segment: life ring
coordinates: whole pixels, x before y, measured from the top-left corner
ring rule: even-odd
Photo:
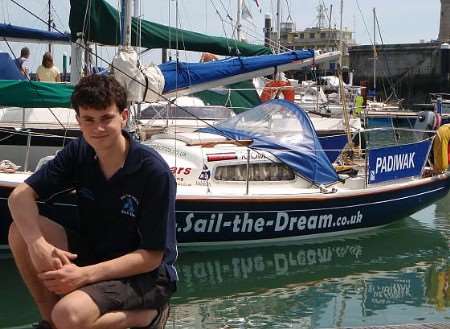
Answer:
[[[288,101],[294,101],[295,96],[295,92],[289,81],[277,80],[272,80],[266,83],[264,88],[260,96],[261,102],[265,102],[276,97],[279,91],[282,93],[284,99]]]
[[[216,61],[220,59],[215,55],[211,53],[207,52],[205,52],[201,55],[200,62],[205,62]]]

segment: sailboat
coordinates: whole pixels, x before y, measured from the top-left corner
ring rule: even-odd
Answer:
[[[363,150],[366,157],[343,168],[332,165],[341,150],[324,148],[307,113],[295,104],[284,100],[271,100],[208,128],[182,133],[168,132],[154,135],[144,142],[159,152],[169,165],[178,183],[176,207],[177,239],[181,246],[200,247],[265,243],[276,243],[280,241],[313,239],[369,230],[389,224],[421,209],[447,194],[450,187],[450,175],[446,173],[434,173],[427,164],[432,138],[427,136],[404,145],[386,146]],[[241,57],[201,66],[198,75],[191,74],[196,65],[186,65],[186,72],[197,79],[198,85],[230,83],[235,77],[234,66],[244,67],[244,75],[274,73],[273,63],[267,64],[264,56],[247,60]],[[54,218],[77,223],[77,199],[75,193],[67,193],[38,205],[53,214]],[[0,231],[6,235],[6,226],[10,219],[6,199],[13,188],[32,173],[26,172],[0,173],[0,217],[4,226]],[[275,56],[277,68],[304,64],[317,58],[312,51],[297,51]],[[141,102],[147,95],[156,96],[173,92],[171,84],[160,83],[161,79],[151,79],[157,82],[148,89],[134,90],[133,95]],[[221,67],[225,64],[231,74],[221,78],[204,67]],[[180,93],[193,91],[196,87],[180,81]],[[134,60],[132,50],[124,46],[125,56]],[[176,72],[183,72],[183,66],[175,63],[167,66],[177,68]],[[120,71],[122,82],[126,85],[137,82],[122,80],[128,75]],[[152,67],[153,71],[165,71],[159,67]]]

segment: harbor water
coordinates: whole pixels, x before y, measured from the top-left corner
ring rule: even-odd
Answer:
[[[239,248],[222,250],[181,251],[178,264],[180,279],[177,292],[172,301],[171,316],[166,328],[220,329],[225,328],[333,328],[345,326],[361,326],[395,324],[438,322],[450,323],[450,290],[449,286],[450,266],[450,195],[410,217],[401,220],[391,225],[362,234],[296,244],[256,246],[243,246]],[[27,328],[40,317],[8,253],[3,251],[0,260],[0,328]]]

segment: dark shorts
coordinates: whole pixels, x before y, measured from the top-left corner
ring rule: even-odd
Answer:
[[[141,274],[121,279],[98,282],[78,289],[83,291],[89,295],[98,307],[102,315],[111,311],[124,310],[149,309],[158,309],[169,302],[170,297],[176,290],[176,283],[170,280],[164,265],[151,272]],[[77,234],[73,231],[66,229],[66,232],[70,251],[79,255],[74,262],[78,265],[83,266],[100,262],[93,258],[89,248]]]

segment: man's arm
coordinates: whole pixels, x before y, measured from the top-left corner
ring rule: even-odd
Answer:
[[[66,264],[60,269],[46,272],[39,275],[48,289],[56,294],[63,295],[86,285],[101,281],[116,279],[133,276],[139,274],[149,272],[157,268],[161,264],[163,256],[163,251],[139,249],[117,258],[96,264],[83,267],[79,267],[74,264]]]
[[[160,266],[163,258],[163,251],[138,249],[138,250],[129,253],[120,257],[94,265],[86,266],[85,270],[88,283],[91,283],[100,281],[120,278],[127,277],[147,272],[154,270]]]
[[[35,191],[27,183],[22,183],[15,188],[8,199],[8,205],[15,224],[26,244],[32,261],[38,272],[46,271],[59,268],[64,264],[70,263],[70,259],[72,259],[73,255],[65,251],[59,249],[47,242],[41,231],[39,224],[39,211],[35,201],[39,198]]]
[[[34,190],[26,183],[21,183],[13,190],[8,199],[8,204],[13,220],[26,243],[28,245],[34,242],[40,238],[42,238],[42,234],[38,223],[39,213],[36,201],[38,197]]]

